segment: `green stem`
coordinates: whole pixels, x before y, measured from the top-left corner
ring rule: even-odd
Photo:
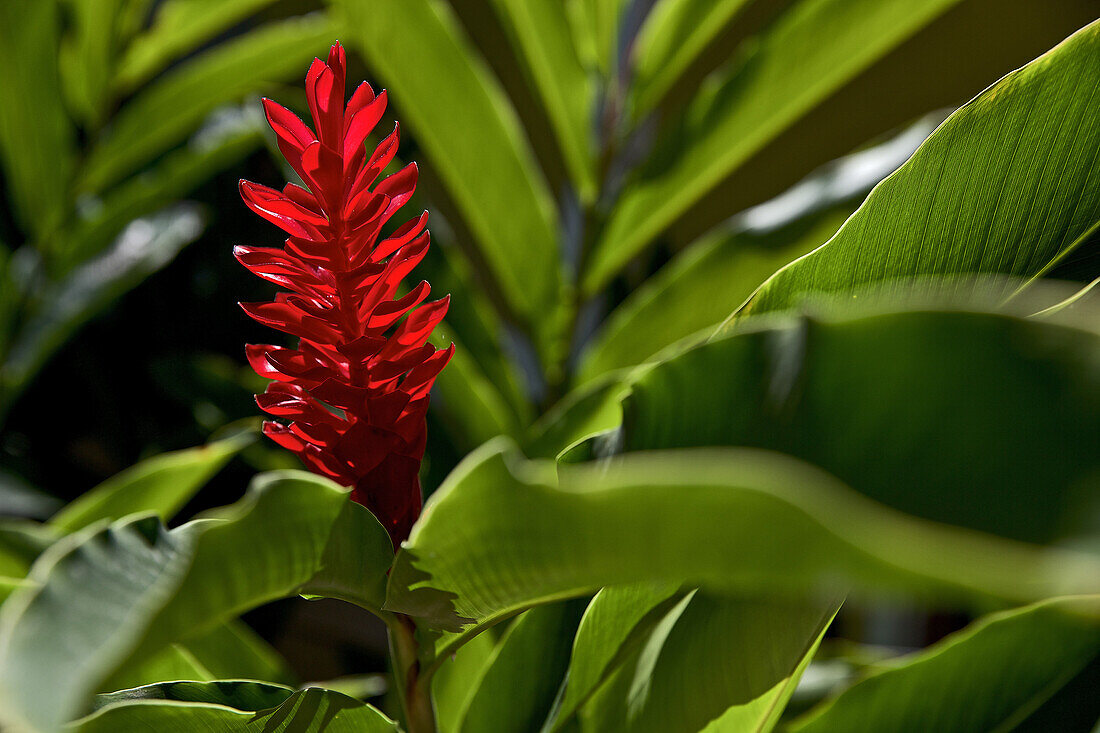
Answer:
[[[406,733],[436,733],[437,729],[430,689],[425,678],[420,675],[419,647],[415,637],[415,623],[407,616],[396,613],[388,624],[390,637],[390,648],[394,671],[394,683],[405,715]]]

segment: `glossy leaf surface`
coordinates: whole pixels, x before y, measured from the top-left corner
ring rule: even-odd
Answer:
[[[1000,273],[1028,278],[1042,275],[1095,238],[1100,216],[1100,195],[1094,182],[1100,171],[1100,113],[1095,98],[1100,82],[1100,24],[1093,23],[1028,65],[1008,75],[952,115],[900,169],[877,187],[857,212],[826,245],[780,271],[766,283],[741,312],[758,313],[791,307],[809,292],[847,294],[863,286],[916,277]]]

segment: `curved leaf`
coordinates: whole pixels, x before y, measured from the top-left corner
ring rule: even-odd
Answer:
[[[575,712],[608,677],[631,651],[640,644],[653,625],[681,600],[678,586],[672,584],[644,583],[638,585],[604,588],[597,593],[585,611],[576,633],[568,669],[564,694],[553,711],[549,730],[556,731],[569,721]]]
[[[92,706],[97,710],[113,705],[141,700],[152,700],[209,703],[227,706],[239,710],[256,711],[278,707],[292,695],[293,690],[285,686],[268,683],[234,679],[213,681],[171,681],[141,686],[97,695]]]
[[[884,733],[933,730],[951,733],[1016,730],[1018,725],[1068,682],[1100,652],[1100,596],[1046,600],[1035,605],[988,616],[926,650],[916,653],[896,666],[866,678],[795,723],[790,730],[807,733],[875,730]],[[1089,692],[1076,703],[1087,706]]]
[[[244,709],[212,702],[192,702],[170,699],[142,698],[110,704],[78,722],[73,728],[80,733],[124,733],[150,730],[185,733],[199,730],[214,733],[396,733],[397,725],[372,706],[334,691],[311,688],[292,693],[278,707],[255,709],[259,705],[278,697],[282,692],[277,688],[246,683],[247,691],[240,682],[229,681],[229,694],[220,698],[245,705]],[[184,696],[219,699],[219,690],[227,686],[227,682],[211,682],[204,685],[188,685]],[[169,692],[179,692],[183,689],[178,683],[168,688]]]
[[[605,690],[585,708],[584,717],[594,730],[613,730],[634,733],[695,733],[699,731],[771,731],[839,606],[831,600],[807,605],[716,597],[696,592],[659,624],[631,663],[622,667]]]
[[[125,520],[105,528],[92,526],[55,544],[36,562],[30,577],[38,586],[9,598],[0,612],[0,714],[7,721],[49,731],[81,712],[85,701],[108,677],[134,660],[143,660],[168,644],[197,636],[263,602],[300,593],[323,593],[371,607],[379,604],[392,551],[384,529],[364,508],[347,500],[347,490],[305,472],[289,471],[261,475],[243,501],[222,512],[223,518],[199,519],[167,532],[153,517]]]
[[[686,110],[686,128],[676,133],[684,148],[669,167],[645,172],[624,191],[594,253],[582,285],[586,293],[597,293],[619,270],[694,203],[788,127],[868,67],[960,0],[800,0],[775,23],[728,73],[716,75]]]
[[[791,307],[808,292],[847,294],[861,286],[926,275],[957,275],[992,273],[1029,277],[1041,276],[1078,247],[1095,238],[1100,219],[1100,193],[1094,183],[1100,171],[1100,109],[1096,91],[1100,86],[1100,23],[1093,23],[1028,65],[1006,76],[949,117],[900,169],[873,190],[863,205],[828,243],[774,275],[738,314],[757,313]]]
[[[624,450],[641,450],[720,445],[752,446],[792,454],[824,469],[868,497],[909,514],[1041,544],[1089,530],[1082,519],[1100,468],[1100,455],[1091,447],[1100,444],[1100,375],[1095,367],[1100,351],[1100,336],[1092,323],[1089,330],[1001,315],[960,312],[915,311],[848,316],[842,319],[784,318],[715,340],[666,361],[638,378],[624,406]]]
[[[568,665],[570,647],[583,607],[575,602],[567,602],[531,609],[516,619],[498,643],[493,655],[479,676],[476,688],[466,702],[458,731],[465,733],[496,733],[500,731],[537,731],[550,709]]]
[[[790,457],[747,449],[719,449],[626,455],[604,464],[574,466],[518,460],[505,441],[493,441],[469,456],[430,499],[426,511],[396,559],[390,578],[386,608],[418,617],[426,626],[464,632],[457,637],[444,637],[436,652],[441,656],[484,627],[534,605],[582,595],[604,586],[656,580],[738,591],[804,593],[850,583],[862,589],[903,589],[946,600],[1036,598],[1066,590],[1087,591],[1098,586],[1100,559],[1064,551],[1034,547],[912,519],[864,499],[826,475]]]

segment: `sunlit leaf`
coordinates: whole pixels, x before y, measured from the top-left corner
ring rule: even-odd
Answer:
[[[1100,221],[1100,197],[1093,182],[1100,171],[1100,109],[1093,99],[1093,91],[1100,86],[1100,24],[1092,23],[1034,62],[1006,76],[951,116],[901,169],[878,186],[848,223],[824,247],[791,265],[769,280],[744,308],[742,313],[758,313],[792,306],[809,292],[848,293],[861,286],[920,276],[998,273],[1026,277],[1041,275],[1095,237]]]
[[[689,207],[779,134],[845,84],[960,0],[801,0],[783,14],[728,71],[714,76],[685,111],[685,126],[675,132],[682,145],[673,163],[643,171],[624,191],[584,274],[583,289],[591,294],[601,289],[618,271]]]

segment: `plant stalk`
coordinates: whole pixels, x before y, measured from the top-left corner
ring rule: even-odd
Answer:
[[[405,716],[405,733],[437,733],[435,714],[429,686],[420,673],[419,648],[415,635],[415,624],[409,617],[401,614],[395,614],[388,625],[389,629],[391,657],[394,669],[394,682]]]

